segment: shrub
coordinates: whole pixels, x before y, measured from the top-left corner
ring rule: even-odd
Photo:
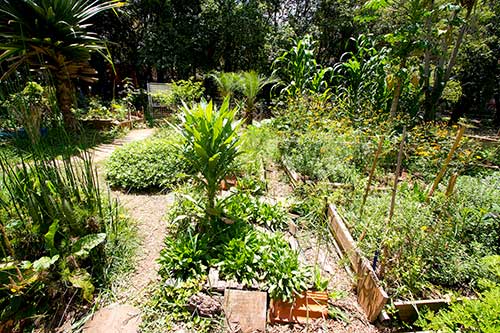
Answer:
[[[165,240],[165,247],[161,252],[159,260],[161,267],[159,272],[162,277],[172,277],[185,279],[189,277],[195,277],[206,272],[208,265],[208,237],[199,234],[195,234],[190,230],[182,233],[176,237],[167,237]]]
[[[471,332],[492,333],[500,331],[500,322],[499,318],[500,308],[500,287],[497,287],[485,292],[477,299],[469,299],[453,302],[449,309],[440,311],[436,314],[429,312],[420,319],[418,324],[426,330],[438,331],[443,333],[464,332]]]
[[[232,239],[228,244],[224,246],[224,250],[220,258],[221,274],[222,276],[230,279],[234,278],[246,285],[251,286],[255,283],[261,283],[267,288],[271,298],[286,301],[292,301],[294,297],[299,294],[310,286],[312,275],[309,267],[303,267],[298,260],[298,253],[292,250],[284,239],[281,234],[268,235],[264,233],[254,230]]]
[[[143,141],[130,143],[114,151],[110,157],[106,164],[106,177],[110,185],[125,189],[143,190],[158,189],[162,189],[173,185],[183,178],[183,173],[188,171],[186,164],[181,157],[178,146],[180,139],[171,133],[162,138],[157,138],[147,139]]]
[[[183,102],[190,106],[200,101],[203,96],[204,92],[203,82],[196,82],[190,79],[191,80],[180,80],[172,83],[170,91],[156,94],[152,96],[158,102],[168,108],[173,109],[177,107],[182,105]]]
[[[243,221],[249,223],[254,223],[272,230],[281,230],[287,227],[288,217],[287,213],[279,204],[273,205],[265,202],[243,192],[239,192],[226,199],[224,206],[224,213],[230,218]]]

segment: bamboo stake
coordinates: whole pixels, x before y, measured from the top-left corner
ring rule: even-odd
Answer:
[[[394,212],[395,202],[400,173],[401,172],[402,156],[403,158],[404,145],[406,137],[406,127],[404,127],[402,137],[398,154],[396,170],[395,174],[393,187],[392,190],[391,202],[388,219],[386,225],[386,229],[390,226],[393,216]]]
[[[458,175],[457,173],[454,173],[450,178],[446,192],[446,195],[447,197],[451,195],[453,192],[456,182]]]
[[[366,200],[370,190],[371,184],[376,167],[378,160],[380,154],[382,149],[383,143],[385,139],[385,136],[382,136],[378,144],[377,150],[376,150],[372,166],[370,171],[368,180],[364,195],[362,201],[360,209],[360,218],[362,217],[364,206],[366,202]],[[370,225],[370,221],[369,220],[363,231],[358,241],[359,243],[363,240]]]
[[[440,171],[436,177],[432,186],[426,198],[426,202],[428,202],[430,198],[431,198],[439,183],[441,181],[454,154],[454,153],[458,147],[463,136],[465,130],[465,126],[461,126],[457,133],[457,135],[455,141],[448,154],[448,155],[443,164]]]
[[[399,178],[401,171],[401,166],[403,157],[405,138],[406,140],[406,128],[404,126],[400,145],[397,160],[397,164],[394,179],[391,198],[391,202],[388,216],[386,221],[384,235],[386,235],[391,225],[392,219],[394,214],[395,202],[397,191],[397,187],[399,182]],[[382,258],[380,272],[379,276],[383,277],[388,254],[387,244],[384,240],[382,247]],[[376,267],[377,253],[373,263],[374,271]]]

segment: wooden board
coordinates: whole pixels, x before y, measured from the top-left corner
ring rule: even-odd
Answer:
[[[248,333],[257,331],[265,333],[267,316],[267,293],[263,292],[226,289],[224,297],[224,309],[227,321],[228,328],[230,332],[239,332]]]
[[[341,249],[348,257],[354,272],[358,275],[357,287],[358,301],[367,316],[368,320],[372,322],[376,320],[383,309],[388,300],[388,295],[380,286],[379,280],[373,271],[369,263],[363,256],[359,250],[347,227],[338,213],[334,205],[329,204],[328,209],[329,225],[337,243]]]
[[[358,302],[365,312],[370,322],[376,321],[379,315],[385,306],[388,300],[388,295],[379,284],[379,281],[369,264],[365,262],[362,266],[359,274],[358,272],[358,282],[357,286]]]
[[[406,301],[402,301],[394,302],[394,305],[398,311],[398,315],[401,320],[405,322],[414,322],[418,317],[418,313],[425,308],[434,311],[438,310],[449,305],[450,301],[449,299],[436,299],[434,300],[428,300]]]

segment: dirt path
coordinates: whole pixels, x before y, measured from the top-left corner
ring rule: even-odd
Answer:
[[[84,327],[83,333],[108,333],[111,326],[114,332],[137,332],[140,321],[140,311],[132,306],[141,303],[147,296],[147,287],[152,281],[159,280],[157,259],[161,250],[166,233],[166,229],[162,220],[168,208],[173,201],[173,195],[131,194],[112,190],[112,195],[119,200],[137,226],[137,234],[139,242],[134,272],[123,281],[123,285],[117,287],[116,294],[117,303],[109,305],[96,312],[92,318]],[[141,129],[132,131],[122,139],[117,139],[113,143],[101,145],[91,151],[102,184],[104,184],[104,163],[114,150],[129,142],[140,141],[154,134],[154,129]]]

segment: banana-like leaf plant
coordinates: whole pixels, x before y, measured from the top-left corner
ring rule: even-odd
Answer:
[[[183,122],[178,128],[186,142],[185,157],[195,173],[206,194],[206,213],[209,218],[219,214],[216,209],[216,198],[220,182],[233,170],[236,157],[240,154],[239,147],[241,142],[238,131],[242,121],[235,121],[236,108],[230,108],[229,98],[225,98],[219,109],[211,102],[202,102],[190,108],[184,105]]]

